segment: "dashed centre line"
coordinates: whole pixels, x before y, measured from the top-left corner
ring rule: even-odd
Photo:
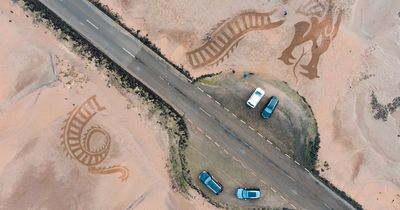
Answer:
[[[236,119],[237,117],[233,112],[232,114]]]
[[[210,98],[212,98],[212,96],[208,94],[205,94]]]
[[[231,111],[227,108],[225,107],[224,107],[225,110],[229,112]]]
[[[287,199],[281,195],[280,196],[283,200],[287,201]]]
[[[292,158],[287,154],[284,155],[286,156],[290,159]]]
[[[258,132],[257,133],[260,137],[264,138],[264,136]]]
[[[212,138],[206,134],[207,135],[205,135],[207,139],[212,140]]]
[[[200,110],[208,116],[211,117],[211,115],[203,109],[204,108],[199,107]]]
[[[298,165],[300,165],[298,161],[297,163],[296,159],[294,162]]]
[[[298,208],[294,205],[290,203],[291,207],[295,209],[296,209]]]
[[[216,142],[214,140],[214,144],[218,147],[220,147],[220,145]]]
[[[244,124],[246,124],[246,122],[242,120],[239,121],[242,122]]]
[[[196,128],[197,130],[202,133],[203,131],[201,128],[197,127]]]
[[[202,92],[204,92],[204,90],[203,90],[199,87],[196,88]]]
[[[125,52],[134,58],[136,58],[131,52],[124,48],[122,48]],[[161,79],[165,80],[162,78],[161,77],[161,76],[160,77]]]
[[[86,22],[87,22],[91,25],[96,29],[98,30],[100,28],[98,27],[90,21],[87,19],[86,18]]]
[[[269,188],[275,193],[278,192],[272,187]]]
[[[220,102],[219,102],[215,100],[215,104],[216,103],[219,105],[221,105]]]
[[[255,129],[250,126],[248,126],[250,130],[251,129],[253,131],[255,131]]]
[[[266,139],[267,142],[272,145],[272,142],[270,140]]]

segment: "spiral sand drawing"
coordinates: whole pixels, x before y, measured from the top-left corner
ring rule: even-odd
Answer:
[[[118,165],[107,167],[103,167],[99,166],[107,156],[110,150],[111,143],[111,139],[109,134],[106,130],[99,126],[95,126],[86,128],[88,123],[97,113],[106,109],[106,108],[100,105],[96,99],[95,95],[88,99],[81,105],[75,108],[67,114],[70,116],[65,120],[65,124],[62,128],[61,142],[67,155],[75,159],[84,165],[88,167],[90,173],[95,174],[106,174],[119,173],[119,178],[123,181],[129,177],[129,171],[127,167]]]

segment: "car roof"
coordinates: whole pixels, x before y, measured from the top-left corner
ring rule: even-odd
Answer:
[[[216,193],[218,193],[222,191],[222,188],[211,176],[209,180],[206,184]]]

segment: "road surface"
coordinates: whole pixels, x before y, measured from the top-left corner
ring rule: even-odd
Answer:
[[[273,187],[282,194],[283,199],[287,199],[293,208],[314,210],[335,209],[354,209],[345,201],[321,183],[307,171],[288,157],[278,151],[261,136],[242,122],[234,115],[226,110],[208,95],[189,82],[184,76],[164,61],[111,19],[86,0],[39,0],[101,51],[118,64],[134,77],[138,79],[181,113],[196,126],[205,132],[209,138],[216,142],[221,148],[225,149],[257,174],[258,178],[269,183],[273,183]]]

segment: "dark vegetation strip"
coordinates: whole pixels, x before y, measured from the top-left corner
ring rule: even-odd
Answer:
[[[122,88],[134,88],[138,87],[142,91],[134,92],[146,101],[152,103],[160,108],[161,111],[160,116],[166,116],[171,118],[175,121],[179,131],[174,133],[179,136],[178,143],[178,153],[182,168],[181,175],[188,185],[194,189],[213,205],[219,208],[223,208],[226,207],[212,200],[196,186],[194,184],[191,177],[185,153],[188,144],[189,136],[187,127],[183,117],[173,108],[152,91],[114,62],[108,57],[96,48],[82,36],[71,28],[70,26],[44,5],[37,0],[20,0],[24,4],[23,8],[39,16],[34,21],[41,22],[47,22],[49,28],[63,33],[62,38],[67,41],[73,41],[73,48],[80,49],[79,51],[84,58],[85,56],[88,60],[93,61],[98,65],[104,65],[106,69],[120,76]],[[112,17],[114,21],[119,15],[114,15],[117,17]],[[166,129],[170,130],[172,129],[164,125]],[[141,38],[141,40],[148,40],[146,37],[145,38]],[[183,72],[183,67],[180,71],[185,74],[186,71]],[[102,7],[102,11],[106,11],[106,9]],[[189,74],[189,79],[192,79]],[[98,7],[101,4],[97,4]],[[108,14],[112,14],[109,11]],[[174,64],[173,66],[177,68]]]

